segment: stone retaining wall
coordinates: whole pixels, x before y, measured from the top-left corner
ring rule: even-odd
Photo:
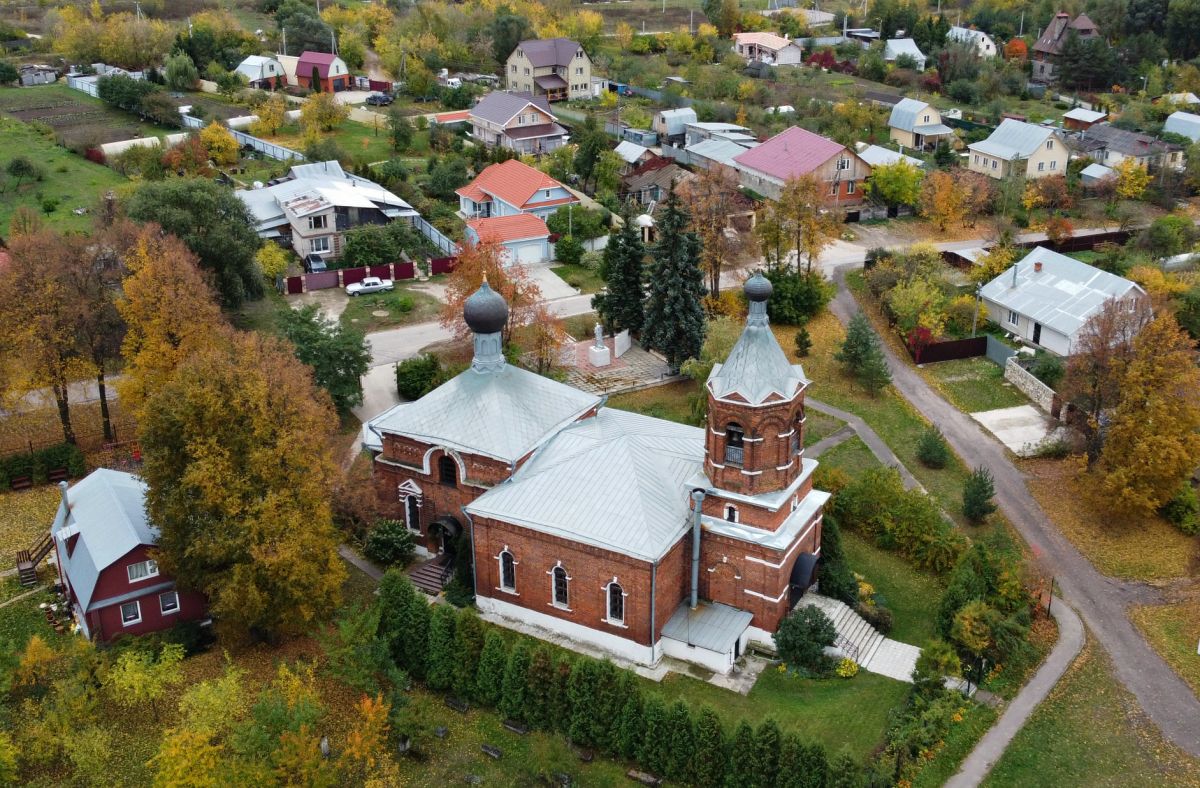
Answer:
[[[1051,413],[1054,409],[1055,392],[1039,380],[1031,373],[1017,363],[1017,357],[1009,357],[1005,365],[1004,377],[1032,400],[1034,404],[1046,412]]]

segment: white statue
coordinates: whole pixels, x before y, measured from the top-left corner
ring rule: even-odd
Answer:
[[[597,348],[604,348],[606,347],[603,336],[603,326],[598,322],[594,326],[595,346]]]

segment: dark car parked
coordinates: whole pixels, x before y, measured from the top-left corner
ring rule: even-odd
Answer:
[[[314,253],[309,253],[304,259],[304,268],[306,273],[317,273],[327,271],[327,265],[324,259],[321,255]]]
[[[391,104],[394,102],[394,98],[390,94],[382,93],[374,93],[366,98],[366,103],[373,106],[386,106]]]

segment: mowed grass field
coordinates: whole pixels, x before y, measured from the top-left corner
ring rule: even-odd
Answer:
[[[92,223],[92,213],[105,192],[127,182],[121,175],[106,167],[89,161],[67,149],[57,145],[53,140],[26,124],[11,118],[0,116],[0,166],[5,166],[15,157],[26,156],[41,168],[42,179],[18,183],[6,174],[1,182],[4,186],[0,201],[0,233],[8,236],[12,214],[21,206],[29,207],[59,231],[89,229]],[[76,214],[75,209],[86,209],[86,213]],[[52,206],[53,210],[48,213],[45,209]]]

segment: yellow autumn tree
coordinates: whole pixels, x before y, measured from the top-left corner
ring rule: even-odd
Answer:
[[[349,108],[338,101],[332,93],[321,92],[311,95],[301,108],[301,122],[307,132],[314,133],[330,132],[337,128],[349,115]]]
[[[158,719],[157,703],[171,687],[183,680],[181,665],[184,655],[183,647],[177,643],[168,643],[156,654],[146,650],[127,650],[119,656],[107,675],[105,682],[115,700],[120,704],[135,707],[150,706],[155,719]]]
[[[229,166],[237,163],[239,159],[239,145],[227,128],[213,120],[201,130],[199,136],[210,158],[218,165]]]
[[[255,258],[266,280],[273,283],[277,277],[285,273],[289,264],[291,257],[284,249],[277,244],[269,242],[263,245],[256,254]]]
[[[274,136],[286,120],[287,102],[281,94],[276,93],[269,97],[255,108],[256,119],[251,125],[250,129],[251,133],[257,136]]]
[[[1125,199],[1138,199],[1143,195],[1151,180],[1151,176],[1146,168],[1132,158],[1125,158],[1114,168],[1117,173],[1116,194]]]
[[[160,745],[158,752],[149,762],[154,769],[154,788],[216,788],[227,784],[221,772],[224,747],[212,743],[208,734],[202,731],[184,728],[169,730]]]
[[[374,697],[363,697],[356,706],[357,715],[347,736],[344,754],[351,772],[359,776],[367,775],[374,770],[377,762],[384,756],[388,731],[388,715],[390,711],[390,704],[383,699],[382,694]]]
[[[339,782],[333,768],[320,752],[320,737],[309,725],[305,724],[295,731],[286,730],[280,734],[278,746],[272,754],[272,760],[275,766],[274,773],[280,785],[299,786],[306,786],[310,788],[334,788]]]
[[[631,47],[635,32],[633,27],[624,21],[618,23],[615,34],[615,36],[622,51],[628,51]]]
[[[30,638],[21,654],[15,675],[18,683],[25,685],[40,685],[47,679],[50,669],[58,660],[58,656],[40,635],[35,634]]]
[[[979,258],[969,273],[972,282],[977,285],[983,285],[1008,270],[1015,263],[1017,256],[1017,249],[1011,245],[1003,244],[995,247]]]
[[[1191,286],[1188,282],[1182,280],[1176,276],[1165,272],[1157,266],[1139,265],[1131,268],[1126,277],[1143,287],[1152,298],[1169,298],[1187,292]]]
[[[939,170],[929,174],[924,179],[919,204],[920,214],[934,223],[939,231],[945,231],[951,223],[962,221],[967,211],[967,197],[951,173]]]
[[[127,332],[121,349],[125,364],[124,373],[116,384],[123,405],[137,413],[148,395],[165,383],[177,365],[207,343],[209,339],[224,323],[213,292],[200,270],[195,256],[178,238],[160,233],[157,227],[147,227],[141,231],[124,260],[128,273],[123,281],[122,296],[116,304],[127,325]]]
[[[345,568],[337,553],[338,537],[333,527],[330,500],[334,471],[326,436],[337,421],[328,395],[314,384],[311,369],[298,361],[290,345],[267,335],[215,330],[146,398],[139,421],[144,460],[143,477],[147,485],[146,507],[149,518],[160,530],[159,562],[165,574],[173,575],[182,588],[203,591],[219,626],[232,636],[283,637],[306,631],[337,609]]]
[[[1133,339],[1132,353],[1119,383],[1120,401],[1112,411],[1098,466],[1100,489],[1107,506],[1118,512],[1144,516],[1151,515],[1175,495],[1195,467],[1195,459],[1200,453],[1200,368],[1195,364],[1193,341],[1179,326],[1172,314],[1164,310]]]

